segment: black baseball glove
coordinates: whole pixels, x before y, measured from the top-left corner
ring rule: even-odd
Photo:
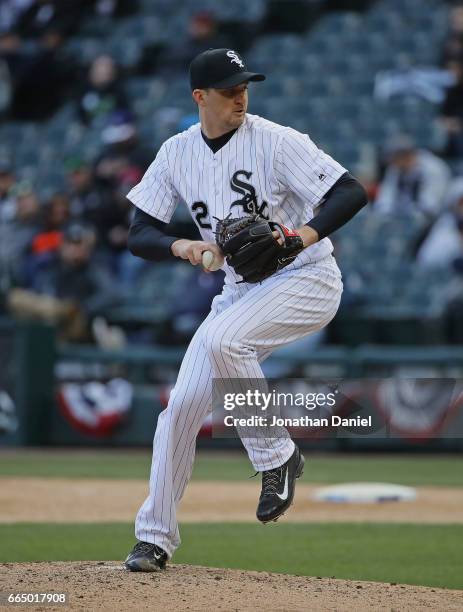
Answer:
[[[216,241],[226,258],[228,264],[242,277],[244,282],[257,283],[262,281],[292,262],[303,249],[303,243],[299,234],[276,222],[268,221],[256,215],[239,218],[226,218],[218,221],[216,231]],[[285,243],[281,246],[272,234],[276,229]]]

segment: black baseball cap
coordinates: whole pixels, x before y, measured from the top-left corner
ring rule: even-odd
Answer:
[[[191,89],[196,89],[217,88],[224,89],[232,87],[248,81],[263,81],[266,77],[262,74],[247,71],[243,58],[235,51],[231,49],[221,48],[223,49],[210,49],[197,55],[191,63],[189,72]]]

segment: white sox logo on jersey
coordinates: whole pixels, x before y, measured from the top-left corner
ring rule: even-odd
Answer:
[[[264,218],[269,219],[268,212],[268,204],[264,200],[260,206],[259,206],[254,186],[250,183],[245,182],[239,179],[239,177],[244,175],[245,179],[250,179],[253,173],[243,170],[239,170],[234,173],[230,183],[231,189],[235,192],[241,194],[242,198],[234,201],[230,206],[230,210],[235,206],[242,206],[243,210],[246,214],[258,214]]]
[[[241,60],[236,52],[232,50],[228,50],[230,51],[227,51],[227,57],[231,58],[231,63],[235,63],[239,65],[240,68],[244,68],[244,64],[242,60]]]
[[[257,198],[256,191],[253,185],[240,179],[241,175],[249,180],[253,173],[243,170],[237,170],[233,175],[230,181],[231,189],[243,197],[232,202],[230,206],[230,213],[233,207],[238,206],[242,207],[244,213],[250,215],[257,214],[266,219],[269,219],[268,208],[268,203],[264,200],[259,206]],[[192,204],[192,213],[199,227],[206,229],[211,229],[211,225],[209,221],[209,211],[206,203],[199,201]]]

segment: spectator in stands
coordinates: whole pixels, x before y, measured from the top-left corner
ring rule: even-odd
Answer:
[[[117,299],[113,281],[108,271],[95,263],[93,258],[96,236],[94,231],[90,226],[79,223],[72,223],[66,228],[61,246],[55,257],[38,269],[28,285],[23,288],[17,288],[10,291],[7,301],[10,311],[17,316],[37,318],[59,325],[63,336],[69,340],[85,340],[89,338],[91,320],[116,303]]]
[[[0,33],[4,33],[13,31],[17,22],[24,13],[36,0],[3,0],[0,4]]]
[[[29,61],[23,49],[23,43],[20,37],[10,32],[0,33],[0,51],[1,77],[1,83],[5,98],[4,98],[1,110],[2,114],[2,118],[7,117],[12,101],[12,96],[17,84],[21,82],[23,72],[27,67]]]
[[[106,126],[102,131],[101,136],[104,147],[95,164],[95,171],[97,179],[105,185],[116,188],[127,179],[127,174],[132,174],[134,184],[139,180],[138,175],[142,176],[151,162],[153,152],[145,148],[139,137],[134,115],[129,110],[119,110],[110,115]]]
[[[0,313],[2,310],[2,303],[5,293],[11,285],[10,260],[9,255],[2,241],[3,237],[8,234],[16,212],[16,205],[13,190],[15,183],[15,177],[11,165],[8,160],[2,159],[0,162]]]
[[[463,258],[463,178],[456,178],[450,186],[447,201],[447,211],[436,221],[428,235],[422,244],[417,254],[417,262],[423,266],[432,267],[438,267],[461,266],[461,262]]]
[[[15,216],[15,199],[13,193],[13,188],[16,182],[16,179],[11,164],[8,160],[4,159],[0,161],[0,223],[10,221]]]
[[[19,48],[10,59],[10,71],[14,76],[14,86],[12,95],[10,115],[13,120],[42,120],[51,116],[65,100],[75,85],[77,66],[73,59],[64,48],[64,36],[59,30],[48,29],[39,39],[38,46],[34,53],[29,53]]]
[[[93,11],[98,15],[106,17],[116,18],[123,17],[134,14],[138,11],[138,2],[135,0],[89,0],[93,7]]]
[[[11,101],[11,94],[12,90],[11,83],[11,78],[8,66],[6,62],[0,56],[0,122],[6,117]]]
[[[129,103],[122,86],[119,76],[118,68],[113,58],[108,55],[100,55],[94,59],[90,66],[88,74],[88,80],[78,101],[78,114],[80,119],[85,125],[89,125],[97,119],[103,121],[108,118],[110,114],[119,109],[125,109],[129,108]]]
[[[461,61],[463,58],[463,4],[458,4],[452,8],[449,14],[449,26],[447,35],[443,45],[442,54],[442,65],[445,67],[449,61]]]
[[[229,38],[218,32],[218,22],[216,18],[212,13],[203,11],[195,14],[190,18],[186,35],[180,36],[160,54],[157,65],[160,73],[171,75],[172,71],[182,72],[186,72],[191,61],[195,56],[204,51],[211,48],[229,48],[233,46]]]
[[[451,175],[450,170],[445,162],[427,150],[418,148],[410,137],[402,134],[394,137],[387,145],[385,149],[386,159],[386,167],[383,179],[380,184],[377,197],[374,203],[374,211],[383,214],[417,215],[429,220],[434,219],[441,210],[443,200]]]
[[[9,284],[21,282],[26,258],[33,238],[38,231],[40,219],[39,202],[37,195],[30,184],[26,182],[16,184],[12,191],[15,202],[14,214],[11,219],[0,224],[0,257],[3,273]]]
[[[447,88],[440,110],[440,123],[444,131],[446,140],[442,151],[442,155],[449,158],[458,158],[463,156],[463,39],[463,6],[460,2],[450,10],[448,32],[442,50],[441,65],[453,79],[453,84]]]
[[[116,257],[122,252],[126,250],[129,224],[132,208],[125,196],[128,190],[140,180],[150,163],[153,153],[145,148],[139,139],[134,117],[129,111],[119,111],[112,114],[107,125],[102,132],[102,139],[105,146],[101,154],[95,163],[95,175],[100,187],[106,190],[111,203],[111,219],[105,222],[107,245]]]
[[[101,258],[106,260],[111,259],[113,248],[118,252],[126,247],[128,219],[126,221],[126,210],[127,206],[124,202],[122,211],[110,184],[109,186],[106,181],[98,181],[91,165],[77,155],[66,160],[65,166],[67,173],[67,181],[69,186],[70,212],[72,218],[92,225],[97,233],[97,243],[98,253]]]
[[[462,60],[454,60],[447,62],[447,69],[455,76],[455,84],[446,90],[446,95],[440,109],[440,122],[445,132],[446,138],[444,149],[442,153],[445,157],[454,158],[463,158],[463,65]]]
[[[44,232],[62,232],[70,220],[70,202],[67,194],[58,192],[54,194],[44,206],[43,217],[43,224],[42,228]]]
[[[50,30],[62,32],[63,36],[67,37],[77,30],[85,13],[84,13],[81,0],[35,0],[26,10],[21,13],[14,26],[14,30],[21,36],[25,38],[39,38]]]
[[[90,223],[96,227],[100,224],[99,212],[104,205],[105,195],[103,191],[98,188],[92,168],[90,164],[79,156],[73,156],[66,159],[64,164],[68,189],[68,193],[70,200],[70,213],[73,218],[78,219],[82,219]]]
[[[63,233],[70,220],[70,204],[68,196],[63,193],[56,193],[43,206],[41,211],[42,223],[37,233],[32,239],[29,265],[32,275],[37,267],[45,260],[52,258],[57,252],[61,246],[62,242]]]
[[[23,263],[20,280],[22,285],[29,286],[37,271],[45,264],[54,258],[61,246],[62,242],[63,232],[69,220],[69,198],[64,194],[57,193],[50,198],[41,208],[41,221],[34,236],[32,237],[29,248],[23,259]]]

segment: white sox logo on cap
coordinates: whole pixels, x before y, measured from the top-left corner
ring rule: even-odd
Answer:
[[[239,65],[240,68],[244,68],[244,64],[242,60],[241,60],[236,52],[232,50],[230,50],[226,52],[227,57],[228,57],[232,58],[230,63],[235,63]]]

